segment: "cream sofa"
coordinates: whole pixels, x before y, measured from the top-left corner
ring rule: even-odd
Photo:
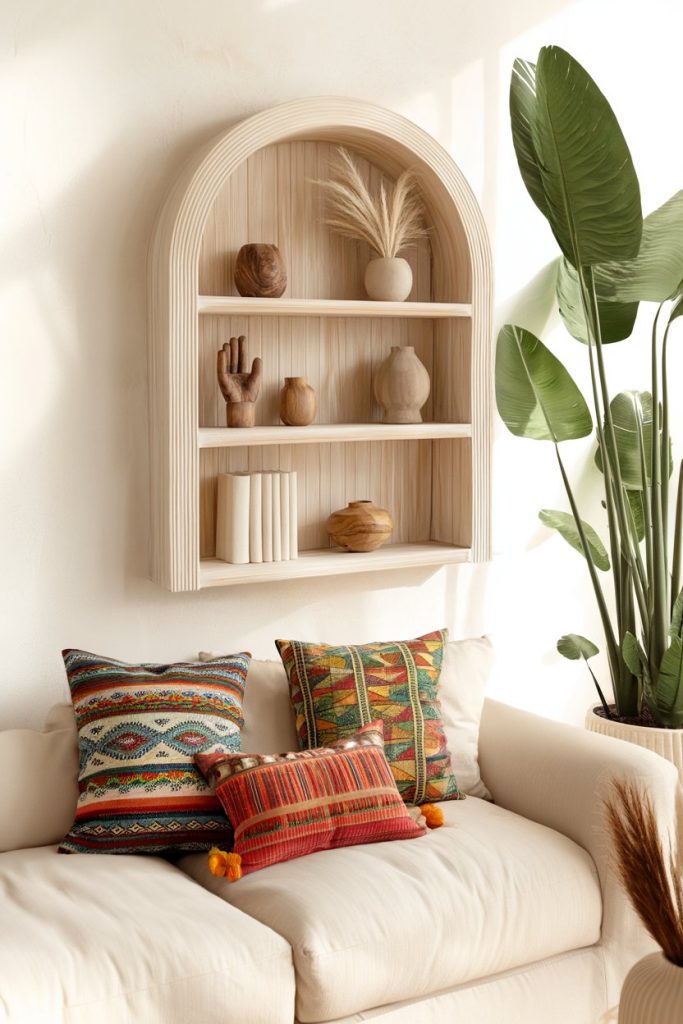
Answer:
[[[650,752],[486,701],[480,733],[481,773],[496,803],[472,797],[443,805],[446,825],[418,840],[327,851],[259,871],[232,885],[207,873],[205,854],[187,855],[174,865],[154,857],[57,855],[55,844],[70,825],[76,797],[76,736],[70,707],[54,708],[42,733],[18,729],[0,734],[0,887],[0,1021],[24,1024],[271,1024],[374,1021],[381,1024],[593,1024],[618,997],[621,980],[632,961],[652,948],[618,889],[610,868],[601,807],[612,777],[640,779],[654,797],[663,828],[674,823],[677,777],[674,767]],[[250,670],[245,707],[244,749],[272,751],[296,746],[285,677],[280,665],[255,662]]]

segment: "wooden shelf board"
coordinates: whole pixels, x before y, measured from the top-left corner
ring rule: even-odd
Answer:
[[[198,313],[205,315],[223,315],[242,316],[246,315],[277,316],[390,317],[435,319],[468,318],[472,316],[472,305],[467,303],[401,302],[388,302],[364,300],[338,300],[285,298],[275,299],[199,295],[197,301]]]
[[[261,426],[245,428],[211,427],[198,429],[198,445],[200,449],[232,447],[324,443],[469,438],[472,434],[471,424],[452,423],[387,424],[378,423],[363,424],[315,424],[307,427]]]
[[[469,562],[471,558],[471,549],[430,542],[389,545],[368,553],[352,553],[333,548],[300,552],[299,559],[277,562],[240,565],[235,565],[215,559],[203,559],[200,564],[200,588],[322,576],[343,575],[374,571],[427,566],[438,567],[447,564]]]

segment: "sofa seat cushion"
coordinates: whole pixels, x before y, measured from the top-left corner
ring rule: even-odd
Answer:
[[[299,860],[279,864],[231,884],[209,875],[205,855],[184,856],[179,865],[214,893],[281,934],[292,945],[297,981],[297,1018],[302,1022],[325,1021],[403,999],[411,999],[597,942],[600,934],[602,905],[597,873],[589,855],[565,836],[472,796],[465,801],[441,803],[446,823],[414,843],[397,842],[319,852]]]
[[[294,974],[289,946],[280,936],[209,894],[173,866],[155,857],[60,855],[53,846],[0,854],[0,1021],[15,1024],[160,1024],[225,1024],[230,1020],[246,1024],[291,1024],[294,1005]]]

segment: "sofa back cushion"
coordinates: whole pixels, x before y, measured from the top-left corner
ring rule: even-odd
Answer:
[[[76,729],[72,705],[62,704],[51,709],[44,730],[16,729],[0,731],[0,776],[5,781],[0,789],[0,852],[54,844],[60,841],[72,823],[78,796],[78,761]]]
[[[0,777],[10,781],[0,788],[0,852],[58,843],[71,826],[78,797],[78,768],[77,735],[73,709],[70,704],[58,704],[50,711],[43,731],[24,729],[0,731]],[[493,659],[493,649],[486,637],[451,642],[446,645],[439,691],[444,727],[452,757],[454,771],[461,790],[470,795],[486,797],[487,791],[480,778],[477,757],[479,725],[486,683]],[[298,741],[285,670],[280,661],[252,661],[248,674],[244,700],[244,725],[241,736],[242,749],[260,753],[283,752],[297,749]]]

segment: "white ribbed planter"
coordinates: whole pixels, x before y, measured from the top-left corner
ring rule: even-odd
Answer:
[[[638,961],[629,972],[624,982],[620,999],[618,1019],[619,1024],[679,1024],[683,1019],[683,968],[672,964],[661,952],[651,954]]]
[[[619,738],[651,750],[673,763],[678,769],[683,781],[683,729],[670,729],[641,726],[623,723],[607,719],[595,713],[596,707],[590,707],[587,713],[585,723],[588,730]]]

